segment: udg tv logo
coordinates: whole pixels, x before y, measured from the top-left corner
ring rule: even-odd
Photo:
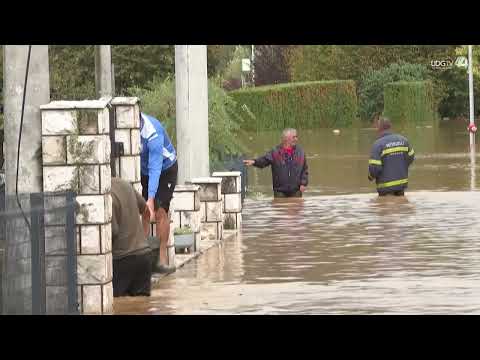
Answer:
[[[468,66],[468,62],[467,58],[463,56],[459,56],[453,61],[452,59],[446,58],[448,59],[438,60],[431,60],[431,66],[433,69],[442,70],[451,69],[454,65],[461,68],[465,68]]]
[[[442,60],[431,60],[431,66],[433,69],[437,69],[441,70],[450,69],[453,67],[454,63],[452,59],[446,59]]]

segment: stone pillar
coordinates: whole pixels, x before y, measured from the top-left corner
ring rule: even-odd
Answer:
[[[196,177],[206,177],[210,176],[209,162],[208,104],[207,52],[206,45],[175,45],[176,107],[176,128],[178,163],[178,184],[184,184]]]
[[[227,230],[237,230],[241,228],[242,218],[241,180],[241,172],[237,171],[232,172],[214,172],[211,177],[218,177],[222,179],[221,187],[221,191],[223,198],[223,227]]]
[[[109,112],[106,99],[93,101],[55,101],[41,107],[42,115],[42,148],[44,192],[50,192],[71,190],[77,193],[76,199],[78,207],[76,214],[77,238],[77,260],[78,294],[81,314],[108,314],[113,312],[112,261],[111,222],[112,213],[110,157],[111,147],[109,135]],[[62,230],[46,217],[45,221],[46,231],[45,248],[56,247],[50,243],[56,238],[51,234]]]
[[[201,239],[220,240],[223,238],[223,199],[221,193],[221,186],[222,178],[207,177],[205,178],[195,178],[191,180],[192,183],[200,186],[199,193],[201,224]]]
[[[174,192],[171,204],[171,209],[173,209],[173,225],[174,229],[179,228],[190,227],[194,233],[194,251],[198,251],[200,246],[201,234],[201,223],[200,204],[199,191],[200,187],[197,185],[177,185]]]
[[[140,152],[141,146],[140,141],[140,118],[138,98],[134,97],[127,98],[125,97],[117,97],[110,100],[115,112],[115,141],[123,143],[123,155],[115,159],[116,176],[128,181],[132,184],[136,191],[142,194],[142,189],[140,175]]]

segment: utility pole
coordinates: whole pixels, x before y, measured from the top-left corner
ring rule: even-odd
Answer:
[[[111,70],[112,76],[112,81],[111,79],[112,87],[112,97],[115,97],[115,68],[113,62],[111,65],[112,72]]]
[[[109,97],[113,96],[112,75],[111,45],[95,45],[95,83],[96,93],[98,98],[105,97]]]
[[[182,184],[196,177],[210,177],[209,154],[208,107],[207,49],[206,45],[175,45],[175,67],[176,89],[176,124],[178,167],[178,183]]]
[[[473,80],[473,64],[472,45],[468,45],[468,64],[469,86],[469,91],[470,113],[470,127],[474,127],[474,103]],[[475,144],[475,133],[471,131],[470,132],[470,144],[471,146]]]
[[[48,45],[35,45],[31,47],[27,84],[26,88],[22,131],[21,135],[20,152],[18,148],[18,142],[20,135],[20,125],[29,47],[28,45],[4,45],[4,58],[3,65],[4,81],[3,85],[4,107],[5,167],[6,178],[5,191],[7,199],[6,204],[6,211],[18,212],[19,208],[15,200],[17,180],[17,155],[19,155],[18,176],[18,191],[22,206],[27,214],[29,207],[29,193],[42,192],[43,188],[41,136],[42,132],[40,106],[50,102]],[[30,234],[28,226],[24,223],[17,226],[7,226],[5,260],[3,282],[3,308],[5,314],[24,313],[31,313],[31,267]],[[24,220],[20,218],[16,223]]]
[[[255,86],[255,54],[254,45],[251,45],[251,63],[252,81],[252,85]]]
[[[43,187],[41,148],[41,122],[40,105],[50,103],[48,45],[32,45],[28,78],[28,86],[26,92],[20,158],[18,192],[41,192]],[[28,51],[28,45],[15,46],[11,45],[4,45],[4,116],[6,175],[6,193],[11,194],[15,193],[17,152],[25,77]]]

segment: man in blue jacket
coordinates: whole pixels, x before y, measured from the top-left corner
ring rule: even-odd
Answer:
[[[248,166],[254,166],[259,168],[263,168],[267,166],[271,166],[272,172],[272,183],[275,198],[282,197],[301,197],[308,184],[308,167],[304,150],[297,144],[298,138],[296,129],[288,128],[282,132],[282,143],[264,155],[253,160],[244,160],[244,164]]]
[[[409,167],[414,160],[414,150],[409,143],[407,138],[401,135],[392,133],[390,120],[386,118],[380,118],[377,122],[378,138],[372,146],[369,162],[369,173],[368,177],[370,181],[376,180],[377,191],[380,196],[391,195],[400,196],[404,196],[404,191],[408,186],[408,171]]]
[[[141,172],[142,194],[150,211],[151,216],[151,220],[155,219],[156,223],[156,233],[160,240],[159,261],[154,267],[154,271],[166,273],[171,272],[175,270],[175,264],[168,264],[167,246],[170,230],[170,222],[168,216],[169,207],[177,181],[178,166],[176,152],[167,133],[159,120],[151,116],[141,113],[140,115],[141,141]]]

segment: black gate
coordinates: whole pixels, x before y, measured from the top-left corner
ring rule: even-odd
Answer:
[[[0,295],[2,314],[78,314],[77,281],[77,264],[76,255],[77,251],[75,214],[76,210],[75,194],[71,192],[56,192],[54,193],[36,193],[5,196],[3,192],[1,202],[5,207],[0,216],[0,226],[1,234],[0,247],[4,247],[0,254],[0,262],[3,270],[0,274],[2,291]]]
[[[243,203],[246,194],[246,190],[248,185],[248,178],[247,167],[242,163],[246,158],[243,156],[227,155],[223,155],[222,160],[212,166],[213,171],[239,171],[241,174],[241,198]]]

